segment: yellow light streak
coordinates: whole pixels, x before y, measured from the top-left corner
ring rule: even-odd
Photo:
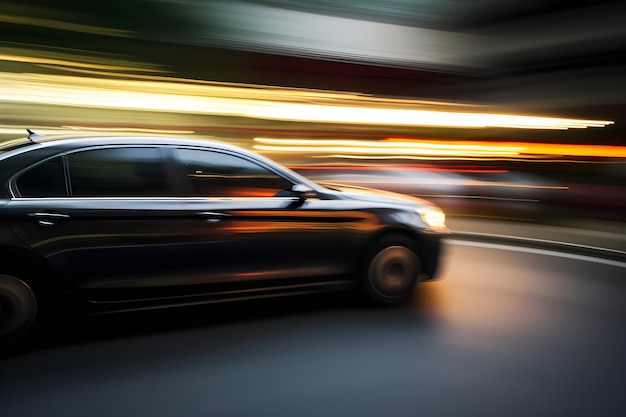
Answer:
[[[471,128],[499,127],[537,129],[560,129],[602,127],[614,123],[611,121],[555,118],[488,113],[424,110],[419,108],[424,102],[414,101],[412,109],[410,100],[382,100],[362,95],[308,90],[175,81],[104,79],[46,74],[12,73],[0,73],[0,101],[97,108],[110,108],[164,112],[233,116],[260,119],[302,122],[412,126],[433,126]]]
[[[0,14],[0,22],[7,23],[41,27],[70,31],[95,34],[108,36],[127,37],[132,37],[132,32],[126,30],[114,29],[90,25],[86,25],[49,19],[14,15]]]
[[[182,134],[186,135],[196,133],[192,130],[183,130],[161,129],[139,128],[116,128],[94,127],[68,126],[62,126],[62,128],[70,129],[74,131],[83,131],[106,132],[133,132],[144,133],[167,134]]]
[[[54,58],[37,57],[11,54],[0,54],[0,60],[5,61],[36,64],[40,65],[63,66],[100,70],[119,71],[138,71],[165,72],[155,69],[149,69],[137,67],[102,64],[84,62],[80,62],[73,60]]]
[[[332,154],[330,155],[312,155],[311,158],[317,158],[321,159],[326,158],[347,159],[362,160],[423,160],[435,161],[455,159],[456,160],[462,160],[466,159],[488,161],[502,159],[495,157],[465,157],[455,156],[451,157],[441,156],[426,156],[392,155],[359,155],[337,154]],[[514,160],[511,158],[505,158],[508,160]]]
[[[113,132],[132,133],[141,133],[163,135],[191,135],[196,132],[192,130],[158,129],[129,127],[109,128],[99,127],[60,126],[60,128],[54,127],[44,127],[28,126],[31,128],[37,133],[45,136],[64,135],[75,135],[81,131],[99,133],[105,134]],[[24,127],[6,127],[0,126],[0,135],[26,135],[26,131]]]
[[[474,128],[497,127],[535,129],[547,129],[564,130],[572,128],[603,127],[613,122],[607,121],[581,120],[485,113],[448,112],[436,111],[370,108],[362,107],[328,106],[294,104],[287,106],[276,104],[256,109],[251,114],[255,117],[277,120],[287,120],[311,122],[392,125],[405,126],[429,126]]]
[[[47,127],[29,126],[16,128],[16,127],[0,127],[0,134],[5,135],[19,135],[26,136],[26,127],[30,128],[38,134],[45,135],[53,135],[76,134],[75,130],[55,128],[56,127]]]

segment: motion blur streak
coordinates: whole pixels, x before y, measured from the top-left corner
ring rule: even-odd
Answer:
[[[486,113],[424,110],[419,101],[401,100],[396,101],[389,99],[378,101],[369,97],[355,94],[335,94],[331,92],[263,87],[248,85],[210,84],[186,82],[159,82],[132,80],[105,79],[25,73],[0,73],[0,101],[85,107],[148,110],[168,112],[232,116],[285,121],[411,126],[436,126],[477,128],[494,127],[537,129],[560,129],[602,127],[613,123],[612,121],[569,119]],[[304,104],[314,102],[321,104]],[[503,150],[492,150],[499,153]]]
[[[63,128],[70,129],[73,131],[86,131],[109,132],[134,132],[143,133],[166,134],[193,134],[196,133],[192,130],[183,130],[161,129],[135,128],[107,128],[101,127],[95,128],[76,126],[62,126]]]
[[[408,156],[469,157],[503,157],[534,158],[539,155],[544,156],[561,156],[626,158],[626,147],[618,146],[588,145],[551,144],[513,142],[494,142],[436,141],[425,139],[406,140],[402,139],[389,139],[378,141],[302,139],[285,139],[256,137],[255,141],[259,143],[253,147],[259,150],[269,151],[326,153],[333,154],[340,153],[356,155]]]
[[[97,128],[73,126],[63,126],[60,128],[36,128],[37,133],[45,135],[74,135],[81,131],[98,132],[96,133],[121,132],[128,133],[132,132],[165,135],[173,134],[180,135],[190,135],[196,133],[192,130],[159,129],[141,128],[113,128],[97,127]],[[0,125],[0,135],[24,135],[25,129],[22,127],[17,128],[4,125]]]
[[[440,112],[435,111],[383,109],[331,106],[297,105],[276,105],[271,107],[261,108],[253,114],[257,117],[278,120],[292,120],[314,122],[349,123],[360,124],[383,124],[413,126],[431,126],[476,128],[493,127],[536,129],[562,129],[596,127],[603,127],[613,122],[607,121],[581,120],[498,114],[480,113]]]
[[[42,18],[22,16],[4,14],[0,14],[0,22],[7,23],[39,27],[63,30],[68,31],[101,35],[121,37],[128,37],[132,36],[132,32],[125,30],[121,30],[95,26],[74,23]]]
[[[46,65],[63,66],[82,68],[107,70],[112,71],[157,71],[153,68],[147,69],[125,66],[118,66],[105,64],[89,63],[79,62],[75,60],[69,60],[27,56],[6,54],[0,54],[0,61],[8,61]]]
[[[473,54],[478,36],[462,33],[380,22],[333,16],[262,5],[233,0],[217,0],[210,2],[203,2],[197,13],[213,23],[210,31],[201,37],[205,42],[221,44],[241,49],[266,51],[272,50],[287,54],[330,57],[334,59],[353,60],[382,63],[386,65],[413,65],[443,67],[464,67],[476,65]],[[335,7],[347,9],[354,6],[343,5],[335,3]]]

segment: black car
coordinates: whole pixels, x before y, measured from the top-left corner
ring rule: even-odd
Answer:
[[[407,299],[417,281],[434,279],[440,258],[440,238],[448,233],[441,210],[429,202],[401,195],[354,187],[315,183],[272,161],[244,149],[220,143],[179,138],[145,137],[93,137],[44,139],[31,134],[30,138],[6,143],[0,149],[0,337],[5,341],[23,336],[48,309],[75,307],[94,313],[160,308],[312,292],[357,285],[378,302],[391,303]]]

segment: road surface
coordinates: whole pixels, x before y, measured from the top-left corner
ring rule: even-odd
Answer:
[[[398,308],[372,308],[346,293],[233,304],[169,313],[156,313],[83,320],[57,328],[56,336],[40,341],[28,352],[0,361],[0,415],[8,417],[187,416],[266,416],[270,417],[369,416],[568,416],[626,416],[626,331],[626,264],[577,255],[453,239],[448,242],[442,280],[422,285],[409,305]]]

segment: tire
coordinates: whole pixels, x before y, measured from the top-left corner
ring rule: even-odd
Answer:
[[[4,347],[12,346],[25,339],[29,333],[37,319],[39,307],[37,298],[29,285],[25,282],[15,277],[8,275],[0,275],[0,342]]]
[[[367,259],[363,273],[363,285],[370,298],[379,303],[388,304],[399,303],[405,301],[412,295],[419,276],[421,272],[421,261],[415,249],[415,243],[409,238],[398,234],[384,237],[374,245]]]

